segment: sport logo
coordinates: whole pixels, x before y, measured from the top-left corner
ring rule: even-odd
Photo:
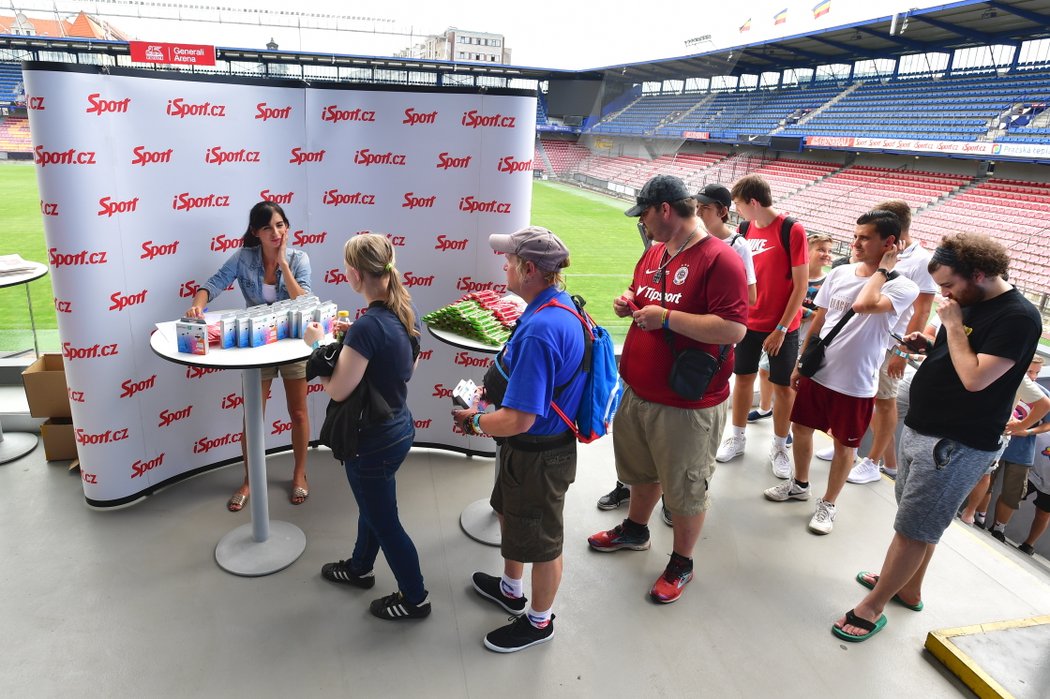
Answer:
[[[87,96],[87,100],[90,106],[84,111],[89,114],[95,114],[100,116],[107,113],[127,113],[131,100],[130,96],[121,100],[114,100],[98,99],[101,97],[100,93],[93,93]]]
[[[149,471],[159,467],[163,464],[165,453],[162,453],[153,459],[147,461],[137,460],[131,465],[132,471],[131,478],[140,477]]]
[[[173,196],[172,205],[172,209],[178,211],[189,211],[199,208],[214,208],[229,207],[229,195],[224,195],[210,194],[206,196],[192,197],[189,192],[184,192]]]
[[[67,392],[70,403],[86,403],[84,391],[79,391],[67,388]]]
[[[63,151],[46,151],[44,145],[37,145],[34,150],[36,157],[34,163],[40,167],[45,167],[49,165],[96,165],[96,152],[88,151],[79,151],[73,148]]]
[[[199,287],[195,280],[190,280],[181,284],[179,291],[179,298],[192,298],[197,292]]]
[[[307,394],[311,395],[315,393],[323,392],[325,389],[324,385],[318,382],[310,382],[307,387]]]
[[[466,127],[474,129],[481,127],[514,128],[516,123],[516,117],[512,116],[506,116],[501,114],[485,115],[479,114],[478,110],[471,110],[463,113],[461,120],[461,124]]]
[[[270,189],[265,189],[259,192],[260,199],[282,205],[286,205],[291,204],[294,196],[294,192],[282,193],[271,193]]]
[[[404,111],[405,117],[401,124],[406,124],[411,126],[419,124],[435,124],[438,111],[434,111],[422,113],[414,111],[416,110],[410,107]]]
[[[256,105],[257,112],[254,119],[258,120],[267,121],[271,119],[287,119],[291,116],[292,107],[288,106],[281,108],[270,107],[266,102],[261,102]]]
[[[226,106],[221,104],[213,104],[206,102],[197,104],[187,103],[184,98],[179,97],[168,101],[166,109],[167,114],[181,119],[188,116],[195,117],[225,117],[225,112]]]
[[[193,405],[189,405],[184,408],[174,411],[162,410],[158,416],[159,420],[158,427],[160,428],[165,427],[175,422],[186,418],[190,416]]]
[[[238,410],[244,403],[243,397],[239,394],[235,393],[230,393],[222,398],[220,406],[222,410]]]
[[[433,420],[431,417],[430,419],[426,419],[414,420],[414,427],[417,429],[428,429],[431,427]]]
[[[472,195],[461,198],[458,208],[462,211],[469,213],[490,213],[507,214],[511,213],[511,203],[500,202],[496,200],[486,201],[487,202],[477,201]]]
[[[149,164],[170,163],[172,158],[173,148],[169,148],[162,151],[148,151],[144,145],[133,147],[132,151],[134,156],[131,162],[132,165],[139,165],[143,167]]]
[[[321,120],[327,122],[338,123],[343,121],[366,122],[376,122],[376,115],[375,111],[363,110],[360,107],[352,110],[344,110],[339,108],[338,105],[329,105],[322,110]]]
[[[431,287],[435,279],[435,275],[422,276],[416,275],[411,272],[405,272],[402,280],[404,285],[409,288],[416,287]]]
[[[428,361],[432,359],[433,349],[426,350],[421,350],[418,355],[418,360],[423,361]]]
[[[217,373],[223,371],[222,369],[214,368],[210,368],[191,366],[187,366],[186,377],[188,379],[194,379],[201,378],[207,375]]]
[[[212,238],[210,245],[210,250],[218,252],[226,252],[230,250],[243,247],[243,237],[228,238],[223,234],[218,234]]]
[[[343,205],[357,205],[370,206],[375,204],[375,195],[358,192],[351,194],[340,193],[338,189],[332,189],[325,192],[322,199],[323,204],[335,207]]]
[[[216,448],[234,444],[239,444],[241,440],[241,431],[228,433],[220,437],[210,439],[206,437],[201,438],[194,443],[193,450],[193,454],[205,454]]]
[[[92,265],[107,263],[107,251],[90,251],[84,250],[78,253],[59,253],[56,248],[49,248],[49,262],[52,267]]]
[[[455,288],[460,291],[470,292],[479,291],[491,290],[503,295],[506,291],[506,284],[498,284],[492,281],[486,282],[475,281],[469,276],[464,276],[459,278]]]
[[[532,159],[526,160],[517,160],[512,156],[507,155],[499,160],[497,168],[498,172],[511,174],[514,173],[530,171],[532,170],[533,163]]]
[[[153,240],[143,242],[141,247],[144,253],[140,255],[140,259],[152,260],[159,256],[165,256],[175,254],[181,241],[176,241],[162,245],[155,245]]]
[[[125,440],[129,438],[129,432],[128,428],[123,428],[115,430],[108,430],[102,433],[87,433],[82,427],[75,429],[75,438],[78,443],[84,445],[106,444]]]
[[[145,380],[135,381],[128,379],[121,383],[122,392],[118,397],[122,399],[132,397],[137,393],[149,389],[154,388],[156,382],[157,374],[155,374]]]
[[[119,348],[117,344],[112,344],[102,345],[97,343],[90,347],[74,347],[67,341],[62,344],[62,353],[65,358],[69,360],[86,359],[115,356],[119,354]]]
[[[455,355],[454,360],[454,364],[466,367],[489,367],[492,363],[492,359],[484,357],[472,357],[467,351],[462,351]]]
[[[390,152],[379,154],[373,152],[366,148],[356,151],[353,162],[364,166],[377,165],[388,165],[403,166],[407,164],[406,155]]]
[[[449,388],[440,383],[434,385],[432,396],[439,398],[452,398],[452,389]]]
[[[306,151],[298,147],[290,149],[291,157],[288,162],[292,164],[299,165],[308,162],[323,162],[326,151],[324,148],[319,151]]]
[[[40,200],[40,209],[43,216],[58,216],[58,206],[57,202],[45,202],[44,200]]]
[[[448,250],[466,250],[469,239],[455,240],[450,240],[446,235],[442,234],[437,236],[436,241],[437,243],[434,249],[443,251]]]
[[[260,152],[243,149],[233,151],[225,150],[220,146],[215,146],[205,151],[205,164],[211,164],[222,165],[228,163],[260,163]]]
[[[326,230],[320,233],[310,234],[306,234],[301,230],[293,232],[293,245],[298,246],[302,246],[314,244],[322,244],[326,241],[327,234]]]
[[[96,215],[110,217],[116,214],[135,212],[139,201],[139,196],[129,200],[115,201],[110,197],[104,197],[99,200],[100,208]]]
[[[127,295],[120,292],[114,292],[110,297],[112,305],[107,309],[111,311],[121,311],[131,306],[141,304],[145,302],[148,290],[145,289],[140,292],[133,294]]]
[[[438,162],[435,168],[444,170],[453,169],[463,169],[468,168],[473,156],[462,156],[458,157],[450,156],[446,151],[438,154]]]
[[[61,300],[55,297],[54,304],[56,312],[63,313],[72,313],[71,305],[71,301]]]
[[[277,436],[286,432],[290,432],[292,428],[292,424],[291,421],[285,422],[277,420],[272,423],[272,428],[271,435]]]
[[[338,269],[330,269],[325,274],[323,278],[324,282],[328,284],[338,284],[349,283],[345,273]]]
[[[432,195],[428,197],[417,197],[414,192],[408,192],[404,194],[403,202],[401,208],[415,209],[416,208],[433,208],[436,201],[436,195]]]

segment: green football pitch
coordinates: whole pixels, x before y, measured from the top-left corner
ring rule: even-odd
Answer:
[[[583,296],[588,301],[587,310],[621,343],[629,324],[611,312],[612,300],[625,289],[642,247],[634,222],[622,214],[628,203],[556,183],[536,181],[533,190],[532,223],[550,228],[564,240],[572,252],[570,266],[566,271],[566,284],[569,292]],[[7,230],[0,239],[0,254],[18,253],[25,259],[46,262],[47,253],[40,210],[35,168],[29,164],[5,163],[0,166],[0,205]],[[0,289],[0,349],[31,347],[30,320],[23,287]],[[56,318],[49,277],[29,283],[35,322],[38,329],[41,350],[58,350]]]

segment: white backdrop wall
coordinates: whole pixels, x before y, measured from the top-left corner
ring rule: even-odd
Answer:
[[[310,254],[313,293],[357,315],[365,303],[346,283],[341,247],[350,236],[363,232],[385,233],[395,245],[398,267],[421,314],[450,303],[472,289],[504,289],[503,258],[487,247],[488,234],[511,232],[529,223],[536,96],[522,91],[427,90],[231,79],[28,62],[24,68],[32,133],[53,288],[86,499],[98,507],[124,503],[186,474],[240,459],[241,387],[239,371],[200,370],[165,362],[151,352],[148,338],[156,322],[179,317],[195,291],[238,247],[250,207],[263,198],[280,202],[291,221],[290,245]],[[461,377],[480,378],[490,357],[440,344],[424,331],[422,360],[410,387],[409,404],[416,419],[417,444],[491,454],[492,441],[464,436],[451,426],[449,391]],[[280,380],[274,380],[266,412],[267,450],[290,445],[290,425]],[[328,397],[312,384],[310,398],[312,439],[318,434]],[[209,305],[211,311],[244,307],[240,291],[232,287]]]

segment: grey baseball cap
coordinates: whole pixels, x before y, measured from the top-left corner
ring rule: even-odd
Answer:
[[[552,272],[558,270],[569,256],[569,250],[561,240],[550,230],[537,226],[530,226],[509,234],[492,234],[489,238],[490,245],[494,251],[506,254],[512,254],[534,263],[541,271]]]
[[[657,205],[664,202],[673,202],[688,198],[692,196],[685,184],[680,178],[668,175],[657,175],[645,183],[636,198],[636,204],[624,212],[627,217],[638,217],[650,206]]]

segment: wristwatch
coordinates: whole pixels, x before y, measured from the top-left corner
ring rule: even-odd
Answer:
[[[895,271],[890,271],[884,268],[879,267],[876,271],[877,273],[881,273],[885,276],[887,280],[892,280],[898,277],[899,273]]]

